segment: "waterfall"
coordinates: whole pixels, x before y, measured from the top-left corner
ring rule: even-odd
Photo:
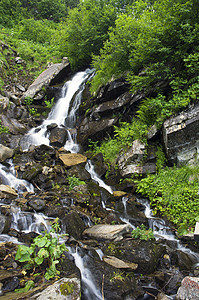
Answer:
[[[93,74],[93,70],[88,69],[83,72],[78,72],[71,80],[66,82],[62,88],[61,97],[54,106],[48,116],[46,120],[39,126],[30,130],[24,137],[21,141],[21,146],[24,151],[28,151],[30,145],[39,145],[44,144],[49,146],[49,134],[47,126],[51,124],[55,124],[59,127],[68,127],[68,140],[64,148],[72,152],[78,152],[79,149],[76,143],[76,133],[71,134],[70,130],[74,128],[76,124],[76,112],[81,102],[81,96],[84,89],[85,83],[88,79]],[[71,109],[70,111],[71,104],[73,104]]]

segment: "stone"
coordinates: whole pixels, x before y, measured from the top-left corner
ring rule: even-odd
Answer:
[[[3,286],[2,290],[4,291],[2,292],[7,292],[14,291],[19,285],[19,278],[15,276],[15,277],[12,278],[7,281],[6,282]]]
[[[130,225],[124,224],[126,225],[96,225],[92,227],[86,229],[83,233],[83,235],[85,235],[95,239],[116,240],[120,240],[123,239],[123,235],[126,233],[132,232],[131,231],[132,229]]]
[[[13,118],[9,118],[5,115],[1,115],[0,117],[1,119],[2,125],[8,128],[9,132],[15,135],[16,134],[25,133],[27,130],[27,128],[18,121],[17,120]]]
[[[199,151],[199,103],[196,103],[195,105],[184,111],[180,113],[176,116],[174,116],[165,121],[163,125],[163,135],[164,147],[170,163],[175,163],[178,165],[180,165],[188,163],[192,164],[199,159],[198,155]]]
[[[78,129],[78,133],[77,140],[81,145],[83,145],[88,142],[88,138],[95,137],[97,140],[99,135],[99,137],[103,137],[104,133],[108,133],[106,132],[115,125],[118,120],[118,117],[113,117],[115,118],[110,117],[112,118],[105,118],[95,121],[93,121],[88,118],[84,118]]]
[[[0,215],[0,234],[4,233],[2,234],[4,234],[9,232],[11,224],[11,216],[8,216]]]
[[[11,149],[1,144],[0,145],[0,162],[2,162],[9,158],[13,157],[14,153],[14,149]]]
[[[199,277],[190,277],[188,276],[184,278],[181,283],[181,287],[178,290],[176,297],[177,300],[199,300]]]
[[[39,199],[35,198],[37,199],[32,199],[29,201],[28,202],[29,206],[33,208],[36,212],[43,211],[45,208],[45,201],[40,199]]]
[[[167,297],[164,293],[159,293],[157,296],[157,300],[168,300],[171,298]]]
[[[113,191],[113,196],[116,198],[120,198],[126,195],[127,193],[123,191]]]
[[[77,212],[73,211],[73,212],[68,213],[62,220],[63,227],[65,232],[74,238],[78,240],[82,238],[82,234],[86,227],[83,221],[80,217]]]
[[[46,289],[39,293],[29,298],[31,300],[49,300],[53,299],[60,300],[71,300],[75,299],[76,300],[80,300],[81,298],[81,287],[80,280],[76,278],[62,278],[46,288]]]
[[[77,153],[67,153],[65,154],[59,154],[59,157],[63,163],[66,167],[71,167],[73,166],[82,164],[85,165],[87,161],[87,157],[81,154]]]
[[[68,61],[67,58],[64,58],[61,63],[52,64],[49,68],[42,72],[37,78],[29,87],[27,90],[23,95],[23,99],[26,99],[24,98],[29,97],[34,98],[35,95],[42,90],[42,87],[45,87],[51,84],[55,85],[54,84],[59,82],[65,78],[68,74],[70,70],[70,66]]]
[[[74,176],[84,181],[85,180],[89,180],[91,178],[90,174],[87,170],[86,171],[84,167],[80,165],[78,165],[71,167],[68,171],[68,173],[67,171],[68,176]]]
[[[65,145],[68,134],[67,135],[67,130],[65,128],[61,128],[57,127],[53,129],[52,129],[49,137],[50,143],[53,146],[61,147]]]
[[[14,198],[18,196],[18,195],[15,189],[11,188],[9,185],[5,185],[1,184],[0,187],[0,198]]]
[[[136,270],[138,266],[138,264],[135,264],[131,262],[124,262],[124,261],[117,258],[113,256],[103,256],[103,261],[104,261],[114,267],[120,269],[131,269]]]
[[[132,146],[128,151],[121,154],[119,158],[118,159],[118,165],[121,176],[129,176],[135,173],[139,173],[138,174],[142,173],[142,171],[143,167],[139,165],[143,162],[143,160],[145,153],[145,145],[138,140],[135,140],[132,145]]]

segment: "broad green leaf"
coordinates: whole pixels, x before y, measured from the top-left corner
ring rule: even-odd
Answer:
[[[42,258],[44,257],[36,257],[34,260],[37,265],[38,265],[42,264],[44,259]]]
[[[42,248],[38,251],[37,256],[41,258],[41,257],[45,258],[49,257],[49,253],[46,249]]]
[[[27,282],[26,281],[25,287],[20,289],[15,289],[15,292],[19,293],[23,293],[28,291],[34,287],[34,281],[30,280]]]

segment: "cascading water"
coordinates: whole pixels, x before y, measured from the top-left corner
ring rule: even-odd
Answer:
[[[36,128],[31,129],[24,137],[21,141],[21,146],[24,151],[28,150],[30,145],[39,145],[43,144],[48,145],[50,144],[49,139],[48,125],[55,124],[60,127],[64,126],[68,127],[68,140],[65,145],[65,149],[74,152],[78,152],[78,146],[76,143],[76,133],[74,129],[76,121],[76,112],[81,102],[81,95],[84,88],[84,84],[93,73],[93,70],[88,69],[84,72],[78,72],[70,81],[66,82],[62,89],[62,93],[61,97],[54,106],[49,114],[47,118],[41,125]],[[71,102],[73,105],[70,111]]]

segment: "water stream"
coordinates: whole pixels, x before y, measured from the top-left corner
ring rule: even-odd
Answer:
[[[47,118],[41,125],[36,128],[31,129],[21,140],[21,146],[24,151],[28,151],[30,145],[42,145],[40,144],[50,145],[49,136],[48,125],[55,124],[59,127],[63,126],[67,129],[68,137],[64,148],[76,154],[79,150],[79,146],[76,141],[76,116],[81,100],[83,90],[86,82],[93,74],[93,70],[88,69],[84,72],[79,72],[69,81],[63,86],[61,98],[57,102],[52,109]],[[49,231],[51,219],[40,213],[25,212],[20,210],[17,206],[12,205],[11,209],[12,219],[11,228],[21,232],[27,233],[32,232],[41,233],[45,230]],[[164,220],[154,217],[148,201],[137,199],[145,208],[145,214],[149,223],[149,227],[153,229],[156,239],[162,239],[175,241],[178,249],[194,257],[196,264],[199,264],[199,258],[198,254],[183,246],[177,239],[169,227],[165,224]],[[102,295],[95,285],[92,279],[92,275],[88,267],[88,257],[82,254],[79,247],[74,248],[68,247],[70,254],[73,256],[76,266],[80,269],[82,282],[84,289],[84,298],[90,300],[94,300],[102,299]],[[2,183],[13,187],[18,193],[19,197],[25,191],[34,193],[34,188],[30,183],[25,180],[19,179],[13,165],[12,160],[8,160],[5,165],[0,164],[0,176]],[[104,183],[104,182],[97,174],[90,160],[88,160],[85,168],[90,173],[92,180],[111,194],[113,193],[112,188]],[[121,221],[130,225],[134,230],[135,226],[131,222],[132,218],[127,214],[128,197],[122,197],[123,212],[120,216]],[[0,241],[12,241],[18,243],[17,239],[4,235],[0,235]],[[101,260],[103,255],[101,250],[97,249],[98,254]],[[105,201],[102,201],[102,207],[108,210],[112,210],[106,207]],[[92,225],[88,217],[87,225]],[[63,207],[65,204],[65,199],[62,199]],[[0,206],[4,204],[3,201]]]

